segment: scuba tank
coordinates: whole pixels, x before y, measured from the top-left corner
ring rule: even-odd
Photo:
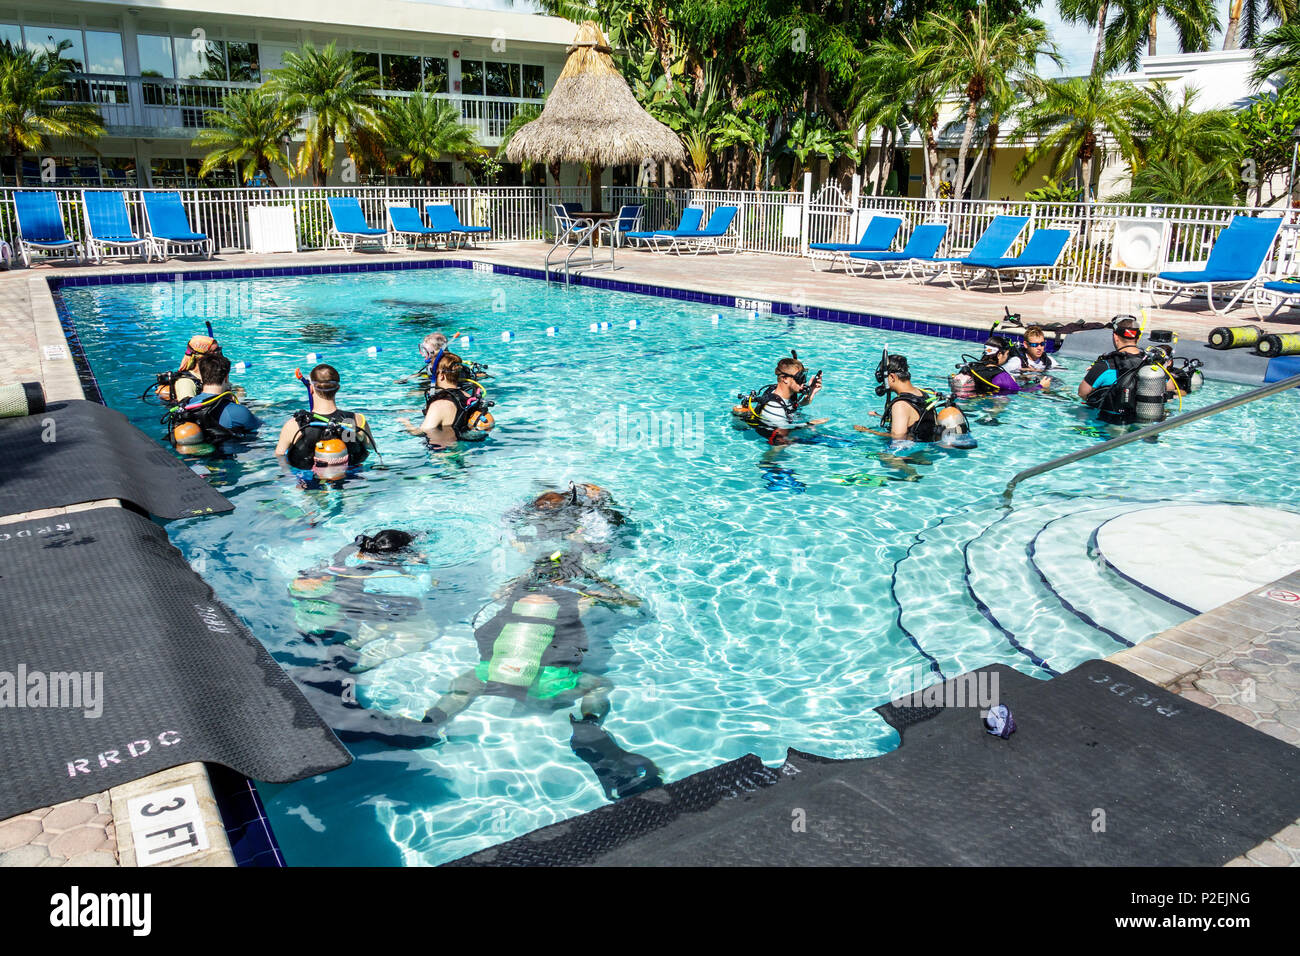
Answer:
[[[1163,370],[1155,364],[1144,364],[1138,371],[1136,377],[1136,391],[1134,409],[1134,421],[1149,423],[1161,421],[1164,417],[1165,390],[1166,376]]]
[[[312,468],[313,473],[323,480],[337,481],[345,477],[349,462],[349,454],[346,443],[340,438],[326,438],[316,443]]]
[[[1270,357],[1300,354],[1300,334],[1294,333],[1281,333],[1279,334],[1270,334],[1262,336],[1256,345],[1255,354]]]
[[[1217,350],[1225,350],[1259,345],[1262,333],[1256,326],[1243,326],[1241,327],[1219,327],[1210,331],[1208,338],[1208,347]]]
[[[968,399],[975,397],[975,382],[973,377],[967,370],[967,366],[960,366],[957,371],[949,375],[948,379],[950,396],[954,399]]]

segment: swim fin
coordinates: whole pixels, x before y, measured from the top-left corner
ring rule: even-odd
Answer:
[[[661,786],[663,782],[658,768],[649,758],[625,751],[600,725],[597,718],[589,716],[577,720],[570,715],[572,728],[571,747],[576,755],[592,768],[608,799],[615,801]]]

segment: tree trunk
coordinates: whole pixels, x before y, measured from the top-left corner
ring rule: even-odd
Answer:
[[[1242,10],[1242,0],[1233,0],[1230,6],[1229,22],[1225,31],[1222,49],[1226,51],[1239,49],[1238,37],[1239,26]]]
[[[1156,54],[1158,9],[1152,13],[1149,25],[1148,46],[1148,55],[1154,57]]]
[[[1098,35],[1095,46],[1091,72],[1096,73],[1100,62],[1104,44],[1104,38],[1105,26],[1108,13],[1109,0],[1102,0],[1097,21],[1097,25]]]
[[[1091,175],[1093,162],[1093,157],[1089,156],[1082,161],[1083,197],[1085,204],[1092,195]]]
[[[978,105],[974,99],[970,99],[968,103],[968,111],[962,140],[960,145],[956,171],[954,177],[954,199],[959,202],[964,198],[966,183],[966,161],[975,126],[978,116]]]
[[[604,167],[599,165],[592,164],[589,171],[590,185],[590,190],[589,194],[590,202],[589,210],[595,211],[601,209],[601,200],[600,196],[601,184],[601,178],[603,173]]]

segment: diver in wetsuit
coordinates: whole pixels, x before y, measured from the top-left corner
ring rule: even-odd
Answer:
[[[453,679],[449,691],[426,712],[425,723],[439,729],[484,694],[562,706],[579,703],[581,718],[570,717],[573,753],[591,766],[608,799],[617,800],[662,784],[659,770],[649,758],[625,751],[601,725],[609,710],[610,680],[582,670],[589,639],[582,621],[583,612],[597,604],[613,607],[639,607],[641,601],[593,572],[585,563],[586,556],[597,549],[580,541],[580,533],[568,536],[575,545],[536,560],[531,570],[509,584],[499,599],[500,610],[474,630],[480,660],[477,666]]]
[[[306,685],[325,691],[324,700],[313,696],[313,705],[326,712],[326,720],[342,740],[374,738],[389,744],[416,746],[431,742],[433,735],[420,722],[371,711],[357,702],[352,690],[356,682],[346,675],[361,673],[391,658],[424,649],[436,636],[424,623],[428,616],[420,597],[370,590],[376,584],[383,588],[385,579],[404,579],[408,590],[426,591],[434,584],[411,572],[413,534],[396,529],[386,529],[371,536],[361,535],[336,553],[328,564],[301,573],[288,588],[293,597],[295,628],[326,658],[295,674]]]
[[[360,465],[376,447],[364,415],[343,410],[334,403],[340,386],[339,374],[332,366],[321,364],[313,368],[308,378],[302,379],[309,389],[310,408],[296,412],[283,424],[275,450],[276,456],[287,462],[290,467],[301,470],[311,469],[323,477],[338,478],[349,468]]]

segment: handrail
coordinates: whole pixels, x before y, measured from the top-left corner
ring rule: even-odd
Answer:
[[[597,261],[593,239],[599,232],[596,220],[578,217],[570,219],[570,224],[557,238],[545,257],[544,264],[545,279],[548,284],[551,280],[551,257],[567,238],[578,230],[585,230],[580,239],[569,251],[564,260],[563,269],[566,285],[570,283],[570,275],[573,267],[585,265],[596,265]],[[574,255],[584,247],[590,252],[589,257],[576,262],[572,261]],[[614,249],[611,241],[609,267],[614,269]]]
[[[1300,374],[1273,383],[1267,384],[1249,392],[1222,400],[1200,409],[1182,414],[1144,427],[1130,433],[1021,471],[1008,482],[1002,496],[1006,504],[1010,504],[1015,487],[1023,480],[1148,437],[1281,392],[1300,385]]]

